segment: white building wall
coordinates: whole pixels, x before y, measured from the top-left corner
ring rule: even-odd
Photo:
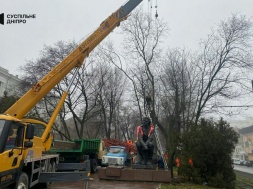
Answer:
[[[7,91],[9,95],[19,95],[19,87],[21,83],[21,80],[17,77],[19,76],[15,76],[11,74],[10,74],[8,70],[3,68],[0,65],[0,97],[2,97],[3,96],[5,91]]]

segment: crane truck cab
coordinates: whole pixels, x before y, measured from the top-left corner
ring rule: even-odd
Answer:
[[[18,119],[14,119],[10,116],[1,114],[0,117],[0,157],[1,161],[0,172],[1,173],[0,178],[0,188],[14,184],[19,175],[18,172],[19,167],[22,161],[28,154],[29,149],[34,149],[35,155],[39,151],[35,149],[33,144],[34,140],[34,126],[30,124],[24,123]]]

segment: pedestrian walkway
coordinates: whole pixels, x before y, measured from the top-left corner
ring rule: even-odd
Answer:
[[[253,174],[253,167],[249,167],[240,165],[234,165],[234,170],[238,170],[239,171],[248,173]]]

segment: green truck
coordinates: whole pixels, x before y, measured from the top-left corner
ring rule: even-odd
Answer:
[[[97,165],[101,165],[101,161],[102,157],[106,152],[105,150],[104,141],[100,139],[77,139],[73,141],[68,141],[54,140],[52,146],[50,150],[50,153],[55,153],[59,154],[60,158],[59,160],[62,164],[63,166],[65,162],[67,167],[68,166],[72,164],[70,163],[78,163],[83,162],[88,159],[90,160],[90,169],[91,173],[95,173],[97,169]]]

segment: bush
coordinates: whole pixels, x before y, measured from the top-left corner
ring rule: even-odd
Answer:
[[[235,184],[235,175],[233,171],[232,162],[231,156],[236,144],[238,140],[238,134],[222,119],[216,123],[211,120],[206,120],[202,119],[200,124],[192,126],[189,132],[185,133],[182,138],[181,161],[181,173],[184,177],[189,178],[195,183],[201,184],[204,183],[208,183],[208,185],[215,187],[230,188],[234,188]],[[188,160],[190,157],[193,161],[193,165],[189,165]]]

